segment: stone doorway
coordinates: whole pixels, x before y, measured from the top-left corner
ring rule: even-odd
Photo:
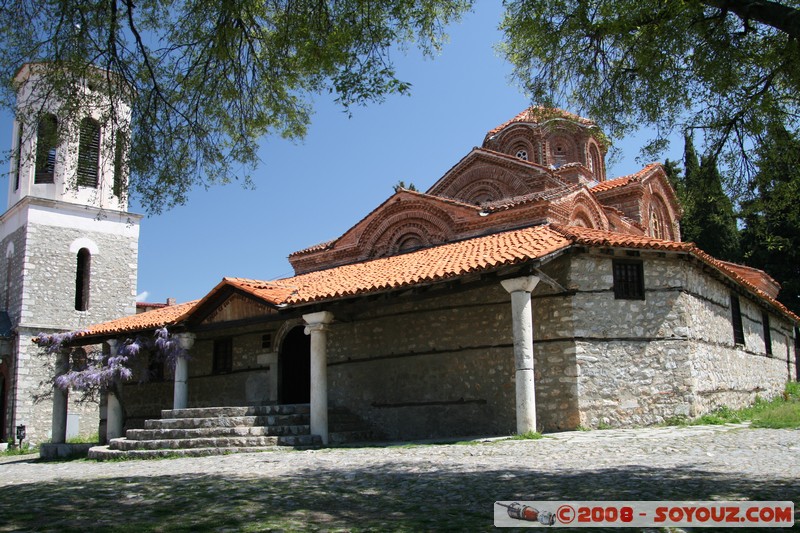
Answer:
[[[278,401],[282,404],[309,403],[310,397],[310,336],[304,334],[304,326],[296,326],[284,338],[279,351],[279,392]]]

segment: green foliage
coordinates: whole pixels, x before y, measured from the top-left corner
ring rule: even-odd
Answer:
[[[544,438],[544,437],[541,433],[533,431],[529,431],[521,434],[516,434],[510,437],[509,440],[538,440]]]
[[[797,131],[800,99],[800,42],[796,24],[791,24],[800,14],[798,1],[763,2],[648,0],[508,0],[506,14],[501,27],[506,34],[501,50],[514,66],[514,77],[530,94],[535,104],[567,106],[600,122],[613,137],[621,137],[647,125],[657,130],[646,154],[651,157],[663,149],[671,132],[691,128],[703,132],[715,158],[721,154],[731,157],[726,162],[749,166],[748,148],[770,122],[787,124],[791,130]]]
[[[691,135],[686,135],[685,140],[684,163],[686,170],[684,176],[677,178],[679,185],[676,189],[684,209],[684,213],[681,223],[682,240],[695,242],[702,250],[720,259],[734,261],[740,259],[739,234],[732,202],[723,190],[722,179],[714,158],[710,156],[704,156],[699,162]]]
[[[80,435],[67,439],[67,444],[79,444],[98,443],[100,442],[98,433],[87,435]]]
[[[742,202],[741,217],[743,221],[742,240],[745,262],[749,265],[764,270],[782,285],[778,299],[796,313],[800,313],[800,208],[800,138],[778,125],[773,125],[756,151],[758,170],[751,185],[751,198]]]
[[[10,446],[4,451],[0,452],[0,456],[12,456],[25,455],[38,454],[39,452],[38,447],[32,446],[28,442],[24,442],[19,446]]]
[[[419,191],[418,190],[413,182],[409,182],[407,186],[403,180],[401,180],[393,187],[394,191],[394,192],[398,192],[400,190]]]
[[[751,427],[774,428],[800,428],[800,382],[788,382],[783,394],[769,401],[762,398],[757,397],[751,406],[736,410],[723,406],[694,420],[684,416],[676,416],[665,420],[663,425],[674,426],[701,425],[719,425],[731,423],[740,423],[744,421],[751,421]]]
[[[33,125],[51,100],[65,102],[59,124],[76,124],[86,103],[101,104],[75,83],[88,77],[99,93],[118,97],[102,109],[104,127],[110,126],[130,141],[129,192],[138,195],[151,214],[184,202],[193,186],[241,180],[250,185],[249,175],[239,173],[256,165],[259,139],[268,134],[292,139],[304,137],[311,112],[311,96],[329,92],[345,109],[383,100],[389,94],[408,94],[411,84],[398,78],[389,51],[413,44],[425,55],[435,55],[445,40],[444,28],[471,7],[471,0],[405,0],[401,2],[365,2],[358,0],[327,2],[265,2],[258,0],[224,1],[192,0],[186,1],[44,0],[37,2],[0,2],[0,70],[7,81],[23,63],[42,61],[48,92],[40,107],[26,121]],[[114,117],[123,99],[132,105],[133,131],[129,133]],[[12,109],[14,88],[5,85],[4,104]]]

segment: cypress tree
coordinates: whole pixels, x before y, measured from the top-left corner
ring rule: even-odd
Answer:
[[[684,214],[681,223],[683,241],[694,241],[701,249],[717,258],[730,261],[736,261],[741,259],[738,230],[732,201],[725,193],[722,186],[722,179],[714,157],[704,155],[699,161],[691,136],[687,134],[685,138],[684,162],[685,172],[682,185]]]

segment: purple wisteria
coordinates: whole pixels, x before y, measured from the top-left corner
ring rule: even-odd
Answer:
[[[156,330],[153,337],[137,337],[117,342],[115,354],[105,355],[99,350],[91,350],[78,368],[73,356],[69,371],[55,377],[54,383],[58,388],[85,391],[113,388],[117,382],[130,380],[133,376],[133,364],[142,352],[146,354],[153,353],[156,358],[162,360],[173,369],[178,357],[186,357],[187,353],[181,346],[179,341],[170,334],[165,326]],[[70,350],[69,345],[80,332],[75,332],[50,334],[40,333],[34,341],[47,354],[62,354]]]

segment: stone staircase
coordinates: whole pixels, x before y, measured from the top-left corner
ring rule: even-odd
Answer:
[[[310,434],[308,404],[238,407],[217,407],[162,410],[161,419],[146,420],[144,429],[128,429],[125,438],[112,439],[107,446],[98,446],[90,449],[87,457],[100,460],[120,458],[150,458],[170,456],[200,456],[273,450],[280,446],[287,446],[299,449],[317,448],[322,446],[321,437]],[[361,419],[346,410],[330,409],[329,414],[329,443],[333,444],[369,440],[373,435]]]

